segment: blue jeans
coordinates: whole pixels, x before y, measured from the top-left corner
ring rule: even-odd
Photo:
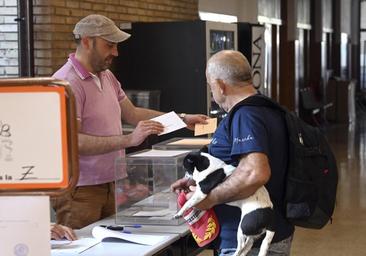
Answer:
[[[267,256],[289,256],[290,254],[291,245],[293,237],[294,236],[290,236],[290,237],[276,243],[271,244],[267,253]],[[219,251],[219,256],[229,256],[233,255],[236,250],[236,248],[224,248]],[[259,252],[259,248],[252,248],[247,255],[248,256],[257,256]]]

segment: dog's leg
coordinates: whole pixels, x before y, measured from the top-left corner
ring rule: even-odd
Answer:
[[[240,246],[239,243],[236,252],[235,250],[234,256],[243,256],[247,255],[249,251],[250,251],[252,247],[254,242],[254,238],[252,236],[248,236],[242,235],[242,240],[239,242],[241,242]]]
[[[193,195],[182,207],[174,216],[173,218],[177,219],[178,218],[182,217],[184,212],[188,210],[190,208],[194,206],[203,200],[207,195],[202,192],[199,188],[198,186],[197,189],[194,193]]]
[[[243,249],[245,242],[246,238],[247,238],[243,233],[242,229],[241,228],[241,224],[243,220],[243,215],[242,213],[241,219],[238,226],[237,233],[237,248],[234,254],[234,256],[238,256],[242,254],[241,253]],[[232,202],[232,204],[230,205],[237,206],[237,202]]]
[[[274,231],[266,230],[266,235],[261,244],[260,250],[258,256],[266,256],[267,254],[267,252],[272,240],[275,233]]]
[[[238,228],[237,233],[237,248],[234,254],[234,256],[238,256],[241,255],[242,251],[243,250],[246,238],[246,236],[242,233],[241,229],[242,228]],[[238,226],[240,227],[240,225]]]
[[[240,220],[237,232],[237,248],[234,254],[234,256],[244,256],[248,253],[252,246],[254,242],[254,240],[252,237],[248,236],[245,235],[242,228],[242,224],[244,217],[244,213],[242,210],[241,219],[242,220]],[[238,202],[232,202],[235,204]]]

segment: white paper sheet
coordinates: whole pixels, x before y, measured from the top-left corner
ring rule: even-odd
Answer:
[[[102,227],[97,226],[95,227],[94,227],[92,231],[92,235],[97,239],[101,241],[108,238],[115,238],[130,242],[136,243],[144,245],[154,245],[164,241],[167,237],[163,235],[147,235],[143,234],[123,233],[124,232],[110,230]]]
[[[72,241],[65,239],[61,240],[52,240],[50,241],[51,247],[51,249],[58,248],[72,243]]]
[[[191,152],[188,150],[160,150],[152,149],[144,152],[131,155],[128,156],[130,157],[172,157],[177,156],[181,154]]]
[[[79,254],[97,244],[101,241],[95,238],[81,238],[77,240],[65,242],[62,245],[62,241],[51,241],[52,252],[52,256],[73,255]]]
[[[50,231],[49,196],[0,196],[0,255],[34,255],[41,256],[50,255]]]
[[[152,120],[160,122],[165,128],[163,132],[159,134],[159,136],[165,134],[170,133],[174,131],[178,130],[187,126],[177,114],[173,111],[170,112],[154,118],[150,120]]]

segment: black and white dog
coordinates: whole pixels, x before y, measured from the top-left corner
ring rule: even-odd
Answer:
[[[227,204],[241,208],[241,218],[237,234],[237,239],[238,245],[234,256],[244,256],[249,252],[255,240],[265,234],[260,249],[259,256],[265,256],[274,235],[274,230],[273,223],[274,219],[273,206],[266,188],[262,186],[251,196],[245,199],[231,202]],[[186,171],[195,181],[197,186],[193,195],[173,217],[178,218],[182,216],[184,212],[204,199],[211,190],[226,179],[234,171],[236,167],[226,164],[222,161],[206,153],[200,152],[191,152],[185,158],[183,164]]]

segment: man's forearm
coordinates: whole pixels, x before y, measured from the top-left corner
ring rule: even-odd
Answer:
[[[258,188],[258,184],[253,182],[253,180],[247,172],[241,172],[240,170],[236,170],[230,177],[214,189],[209,193],[208,198],[213,205],[219,204],[226,203],[246,198],[252,195]]]
[[[78,134],[79,146],[79,155],[94,155],[107,153],[119,150],[123,148],[126,148],[130,146],[130,135],[121,135],[104,137],[100,136],[94,136],[80,133]]]
[[[254,194],[257,189],[268,182],[270,175],[270,169],[267,158],[264,154],[260,153],[252,153],[242,158],[238,166],[231,176],[229,176],[226,180],[211,191],[208,196],[208,202],[206,202],[212,206],[219,204],[226,203],[246,198]]]
[[[137,125],[138,122],[142,120],[147,120],[161,115],[165,113],[158,111],[150,109],[136,107],[135,110],[136,111],[132,114],[128,113],[130,114],[125,118],[128,120],[124,120],[133,125]]]

